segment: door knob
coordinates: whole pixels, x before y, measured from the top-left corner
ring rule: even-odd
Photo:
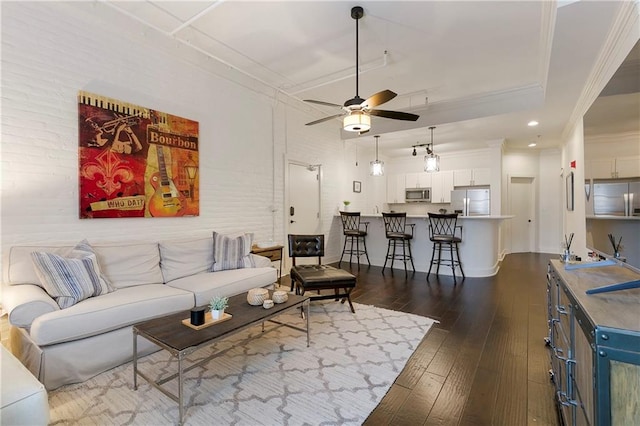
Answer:
[[[290,219],[290,223],[294,223],[297,221],[291,220]]]
[[[531,220],[529,218],[528,222],[531,223]]]

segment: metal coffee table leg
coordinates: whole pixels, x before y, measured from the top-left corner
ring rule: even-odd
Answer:
[[[184,413],[183,402],[183,382],[184,378],[183,373],[183,365],[182,363],[184,354],[181,351],[178,355],[178,393],[179,415],[179,425],[183,424]]]
[[[137,333],[135,329],[133,329],[133,378],[134,390],[137,390]]]

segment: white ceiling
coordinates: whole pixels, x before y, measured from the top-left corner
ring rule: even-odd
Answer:
[[[434,144],[436,152],[485,147],[487,142],[505,139],[509,148],[520,148],[539,139],[538,149],[557,145],[621,4],[616,1],[564,3],[562,7],[551,1],[243,1],[123,1],[106,0],[107,4],[129,16],[241,71],[294,98],[319,100],[339,104],[355,96],[355,20],[349,15],[353,5],[363,6],[365,15],[359,22],[360,95],[363,99],[386,88],[398,93],[398,97],[378,108],[411,112],[421,116],[417,123],[373,117],[372,131],[364,135],[342,132],[342,138],[358,138],[357,144],[371,145],[374,134],[380,134],[380,151],[387,155],[409,155],[413,144],[429,142],[428,126],[435,125]],[[340,112],[338,108],[301,104],[311,121]],[[341,122],[335,119],[316,125],[333,127],[340,133]],[[526,127],[532,118],[541,122],[537,128]]]

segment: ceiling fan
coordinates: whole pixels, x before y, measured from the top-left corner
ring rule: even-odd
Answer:
[[[383,90],[373,95],[366,99],[362,99],[358,94],[359,84],[359,79],[358,60],[359,56],[358,35],[358,20],[364,16],[363,7],[356,6],[351,9],[351,16],[356,22],[356,93],[355,97],[346,101],[342,106],[337,104],[315,100],[303,100],[307,102],[322,105],[342,108],[343,112],[307,123],[305,125],[312,125],[321,123],[344,115],[343,124],[343,130],[364,133],[370,130],[371,124],[371,120],[370,115],[399,120],[415,121],[420,117],[414,114],[403,112],[374,109],[374,107],[386,103],[398,95],[390,90]]]

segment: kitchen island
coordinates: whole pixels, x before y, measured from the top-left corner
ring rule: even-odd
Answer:
[[[503,255],[503,248],[500,243],[502,228],[504,221],[513,218],[513,216],[458,216],[458,225],[462,225],[462,242],[459,246],[461,261],[466,277],[483,277],[496,275]],[[432,243],[429,239],[428,215],[407,215],[407,224],[414,224],[414,236],[411,245],[416,272],[428,272],[432,251]],[[387,248],[383,219],[381,214],[361,214],[361,222],[369,222],[368,234],[366,242],[371,265],[380,266],[384,265]],[[441,266],[440,275],[451,275],[451,267]],[[396,261],[394,265],[395,269],[404,270],[402,262]],[[339,214],[335,220],[340,221]],[[364,256],[361,261],[366,263]],[[345,256],[347,263],[349,258]],[[434,267],[432,273],[436,272]]]

